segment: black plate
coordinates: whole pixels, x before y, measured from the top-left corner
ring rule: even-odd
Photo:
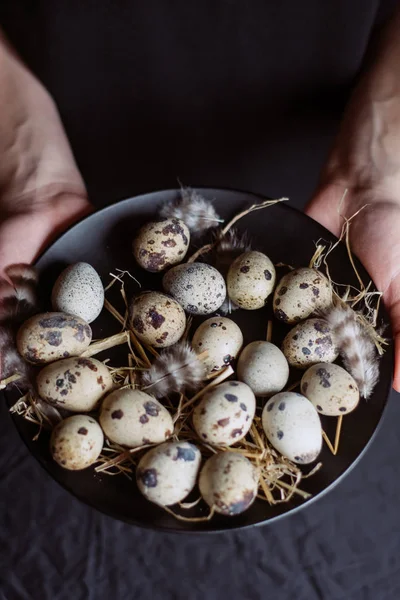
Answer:
[[[344,418],[339,453],[334,458],[325,446],[320,457],[324,466],[317,474],[302,483],[302,489],[314,494],[310,501],[296,500],[272,507],[258,499],[245,514],[231,518],[216,516],[209,522],[196,524],[177,521],[160,508],[146,501],[138,492],[135,483],[122,476],[113,477],[96,474],[92,468],[81,472],[70,472],[62,469],[50,459],[48,447],[48,435],[44,432],[36,443],[31,440],[37,429],[20,417],[14,416],[15,425],[30,451],[52,477],[71,493],[87,504],[115,518],[134,524],[156,529],[183,531],[213,531],[246,527],[269,522],[310,504],[335,485],[354,466],[372,440],[382,417],[391,386],[393,366],[393,348],[390,347],[381,361],[379,382],[370,401],[361,403],[355,411]],[[37,264],[41,274],[41,288],[47,303],[52,285],[59,272],[69,263],[86,260],[96,268],[105,283],[109,281],[109,274],[117,268],[130,271],[142,283],[142,288],[160,288],[160,276],[146,273],[135,266],[131,253],[132,238],[140,225],[154,217],[157,207],[163,202],[175,199],[179,193],[176,189],[148,194],[126,200],[93,214],[69,230],[44,253]],[[306,266],[315,249],[315,242],[320,238],[330,241],[336,240],[328,231],[303,214],[285,204],[279,204],[247,216],[240,223],[240,229],[248,231],[253,241],[253,248],[263,251],[274,261],[299,266]],[[222,217],[229,218],[244,208],[263,199],[251,194],[227,190],[203,189],[202,193],[213,201]],[[259,311],[237,311],[233,317],[243,329],[246,343],[255,339],[265,339],[268,312],[268,308]],[[340,245],[331,255],[329,262],[333,281],[349,284],[357,284],[344,246]],[[119,325],[105,310],[93,325],[94,337],[98,339],[117,332]],[[325,417],[323,426],[332,439],[334,435],[336,420]],[[277,325],[274,330],[274,341],[278,343],[286,331],[285,326]],[[126,351],[121,348],[109,353],[115,366]],[[361,265],[356,263],[365,281],[370,279]],[[127,293],[135,293],[138,288],[132,280]],[[117,291],[113,301],[120,302]],[[387,315],[382,312],[382,317],[388,322]],[[8,402],[13,401],[8,393]]]

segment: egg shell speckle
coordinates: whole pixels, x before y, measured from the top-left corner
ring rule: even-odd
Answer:
[[[192,341],[192,347],[198,354],[204,351],[208,353],[204,361],[209,373],[217,371],[230,364],[240,351],[243,343],[243,336],[241,331],[237,324],[229,318],[221,317],[211,317],[202,323],[195,332]]]
[[[143,293],[133,299],[130,308],[130,318],[133,331],[140,340],[145,342],[152,346],[159,348],[169,347],[178,341],[182,336],[185,330],[186,324],[186,316],[184,311],[180,304],[171,297],[159,292],[152,291]]]
[[[263,307],[274,288],[276,277],[275,269],[271,260],[263,253],[256,251],[249,251],[237,257],[230,267],[227,276],[227,289],[229,297],[235,304],[241,308],[249,310],[255,310]]]
[[[197,447],[188,442],[166,442],[148,451],[141,459],[136,470],[136,479],[139,490],[150,501],[162,506],[169,506],[181,501],[191,492],[195,485],[201,461],[201,455]]]
[[[172,295],[183,307],[188,312],[193,314],[204,315],[214,313],[223,303],[226,296],[226,287],[225,282],[221,274],[213,267],[207,264],[193,262],[195,263],[179,265],[169,270],[163,277],[163,286],[166,292]]]
[[[268,396],[276,393],[282,390],[288,381],[289,375],[289,365],[284,355],[280,349],[272,343],[264,341],[256,341],[249,344],[245,347],[240,355],[238,362],[237,369],[238,378],[249,386],[253,391],[256,396]]]
[[[329,363],[334,361],[338,357],[338,353],[331,330],[327,322],[322,319],[308,319],[295,327],[289,332],[283,341],[282,350],[290,366],[303,369],[317,363],[324,362]]]
[[[92,339],[92,331],[88,323],[79,317],[57,312],[53,313],[48,312],[36,315],[27,320],[20,328],[17,335],[17,347],[19,352],[24,359],[33,364],[43,364],[58,360],[64,357],[80,355],[87,349]]]
[[[99,425],[93,418],[86,415],[74,415],[65,419],[56,425],[52,432],[50,442],[50,451],[53,458],[61,467],[70,470],[81,470],[86,468],[96,462],[102,450],[104,439],[103,433]]]
[[[281,392],[270,398],[264,407],[262,415],[262,423],[264,431],[269,441],[282,455],[299,464],[307,464],[313,462],[319,455],[322,445],[322,438],[320,418],[317,411],[309,400],[300,394],[289,392]]]
[[[258,488],[259,472],[247,458],[239,454],[230,451],[226,451],[215,454],[207,460],[201,471],[199,479],[199,490],[206,503],[218,513],[228,516],[238,515],[248,509],[255,500]]]
[[[133,448],[147,444],[162,443],[172,435],[173,429],[172,417],[166,408],[153,397],[142,391],[125,388],[112,392],[103,401],[99,418],[101,426],[107,438],[116,443]]]
[[[305,319],[317,310],[322,310],[327,308],[331,305],[332,299],[332,290],[328,279],[321,273],[315,269],[309,268],[300,268],[292,271],[283,277],[279,282],[274,292],[273,305],[274,313],[277,318],[289,324],[295,323]]]
[[[357,384],[351,375],[344,369],[338,365],[326,363],[322,363],[311,366],[304,374],[301,381],[301,393],[311,401],[319,413],[330,416],[337,416],[347,414],[356,408],[359,402],[359,392]]]
[[[88,412],[94,410],[100,399],[113,388],[113,382],[109,370],[103,363],[93,358],[76,358],[64,359],[48,365],[41,370],[37,376],[37,390],[42,399],[55,406],[75,412]]]
[[[80,262],[71,265],[62,272],[58,278],[52,290],[52,305],[55,310],[80,317],[89,323],[93,322],[101,313],[104,303],[104,291],[102,282],[97,272],[89,263]]]
[[[190,241],[190,232],[187,226],[182,220],[175,218],[170,218],[145,224],[139,231],[133,242],[133,253],[136,260],[141,267],[151,272],[159,272],[171,266],[180,262],[184,259],[188,249]]]
[[[249,386],[241,382],[235,381],[229,381],[217,385],[205,395],[195,409],[193,415],[193,424],[197,434],[202,440],[212,445],[225,446],[231,446],[244,437],[250,429],[255,413],[256,403],[254,394]]]

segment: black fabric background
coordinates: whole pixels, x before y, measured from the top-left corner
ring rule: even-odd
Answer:
[[[148,2],[1,0],[0,22],[31,69],[39,76],[55,98],[92,201],[101,206],[139,192],[175,186],[178,176],[185,184],[233,187],[270,195],[289,195],[293,204],[301,208],[312,193],[347,98],[359,70],[373,28],[388,16],[395,3],[364,0],[252,2],[234,0],[193,2],[152,0]],[[50,479],[28,453],[16,433],[3,403],[0,407],[0,599],[8,600],[190,599],[359,600],[395,600],[400,597],[399,436],[400,405],[397,395],[392,396],[384,423],[367,455],[340,486],[308,509],[277,524],[235,534],[179,536],[141,530],[114,521],[80,504]]]

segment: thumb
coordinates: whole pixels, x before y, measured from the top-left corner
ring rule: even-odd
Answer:
[[[343,224],[343,218],[340,213],[344,211],[344,206],[340,206],[348,203],[348,199],[346,196],[346,185],[337,183],[321,184],[312,198],[306,206],[305,213],[318,222],[335,235],[339,237]]]

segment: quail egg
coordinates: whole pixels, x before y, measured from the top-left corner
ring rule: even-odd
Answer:
[[[102,282],[97,272],[90,264],[83,262],[79,262],[71,265],[62,272],[58,278],[52,290],[52,303],[54,310],[77,316],[83,319],[88,323],[93,322],[100,314],[104,304],[104,291]]]
[[[201,461],[201,455],[197,447],[188,442],[166,442],[148,451],[141,459],[136,470],[136,478],[139,490],[150,501],[161,506],[170,506],[183,500],[191,491],[195,485]]]
[[[301,393],[311,401],[319,413],[331,416],[337,416],[349,413],[356,408],[359,402],[359,392],[357,384],[351,375],[344,369],[338,365],[326,363],[320,363],[310,367],[304,374],[301,381]]]
[[[194,262],[190,264],[183,264],[172,268],[163,276],[163,286],[166,292],[172,295],[183,307],[187,312],[200,315],[206,315],[215,312],[224,302],[226,295],[226,289],[225,282],[221,274],[213,267],[207,264]]]
[[[327,309],[331,305],[332,299],[332,290],[329,281],[322,273],[315,269],[309,268],[300,268],[292,271],[283,277],[279,282],[274,292],[273,305],[274,313],[277,318],[289,324],[304,320],[317,310]]]
[[[256,403],[254,394],[250,388],[244,383],[236,381],[227,381],[216,386],[207,393],[196,407],[193,414],[193,425],[198,436],[203,440],[213,445],[230,446],[245,437],[251,426],[255,413]]]
[[[318,456],[322,447],[322,435],[320,419],[317,411],[311,402],[300,394],[289,392],[281,392],[270,398],[264,407],[262,415],[262,423],[264,431],[269,441],[279,453],[298,464],[307,464],[313,462]]]
[[[221,317],[211,317],[202,323],[195,332],[192,341],[192,348],[199,354],[204,351],[208,351],[204,362],[209,373],[217,371],[230,364],[240,351],[243,343],[243,336],[241,331],[237,324],[229,318]]]
[[[17,335],[17,348],[23,358],[31,364],[45,364],[66,357],[80,355],[86,350],[92,340],[92,331],[88,323],[79,317],[60,313],[43,313],[34,316],[27,320],[20,328]]]
[[[282,346],[282,350],[290,366],[300,368],[306,368],[314,364],[322,362],[333,362],[338,356],[338,351],[336,347],[332,332],[328,324],[325,320],[312,318],[305,321],[293,328],[285,337]]]
[[[249,344],[245,347],[240,355],[238,362],[237,369],[238,378],[249,386],[253,391],[256,396],[268,396],[276,393],[282,390],[288,381],[289,375],[289,365],[284,355],[280,349],[272,343],[265,341],[256,341]]]
[[[188,228],[182,220],[175,218],[169,218],[163,220],[147,223],[140,229],[133,243],[133,253],[136,260],[139,265],[146,270],[152,272],[159,272],[182,261],[186,254],[189,246],[190,238],[190,233]]]
[[[154,398],[143,391],[124,388],[115,391],[108,395],[103,401],[99,418],[101,426],[107,438],[116,443],[133,448],[147,444],[159,443],[163,442],[172,435],[173,429],[172,417],[166,408]]]
[[[276,277],[274,265],[266,255],[257,251],[249,251],[239,256],[232,264],[229,269],[227,277],[227,289],[229,298],[238,306],[243,309],[252,310],[262,308],[265,304],[268,297],[273,290]]]
[[[65,419],[56,425],[52,432],[50,442],[50,449],[52,457],[61,467],[70,470],[81,470],[86,468],[96,462],[102,450],[104,439],[103,433],[99,425],[93,418],[86,415],[74,415]]]
[[[137,337],[142,341],[157,348],[164,348],[172,345],[178,341],[182,336],[185,330],[186,324],[186,316],[184,311],[180,304],[171,297],[159,292],[153,291],[145,292],[134,298],[130,307],[130,319],[132,328]]]
[[[224,451],[214,455],[206,461],[200,473],[199,480],[199,490],[206,503],[218,513],[228,516],[238,515],[248,509],[255,500],[258,488],[259,472],[255,466],[245,457],[231,451]]]
[[[36,377],[38,395],[49,404],[75,412],[88,412],[94,410],[100,399],[113,388],[113,383],[111,375],[105,364],[93,358],[78,357],[65,359],[52,363],[43,368]]]

